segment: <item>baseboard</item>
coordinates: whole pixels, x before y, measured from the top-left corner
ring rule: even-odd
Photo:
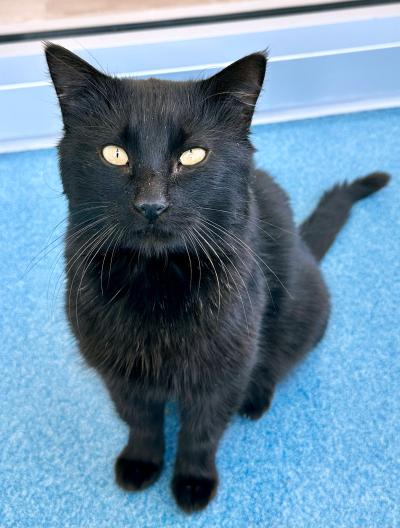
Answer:
[[[253,20],[242,24],[232,23],[216,24],[200,28],[181,28],[172,32],[162,31],[111,36],[64,39],[61,43],[76,51],[95,65],[99,63],[108,71],[118,75],[143,78],[149,75],[177,80],[203,77],[211,74],[230,62],[252,51],[269,48],[270,60],[265,88],[257,106],[254,124],[307,118],[348,112],[400,106],[400,23],[400,9],[392,7],[385,9],[370,8],[370,18],[366,9],[348,11],[345,16],[323,14],[318,16],[276,19],[274,23],[265,19]],[[61,122],[55,95],[48,78],[40,42],[0,47],[0,152],[23,150],[53,146],[61,130]]]

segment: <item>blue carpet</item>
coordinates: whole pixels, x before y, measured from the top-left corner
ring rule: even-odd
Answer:
[[[173,501],[169,489],[178,423],[174,409],[170,407],[166,426],[167,442],[166,468],[160,480],[151,489],[139,494],[125,494],[113,484],[113,461],[126,439],[126,428],[115,415],[107,395],[96,375],[84,367],[66,324],[62,308],[62,261],[60,244],[26,273],[29,262],[51,237],[63,232],[63,222],[51,234],[57,223],[65,217],[66,203],[60,192],[55,150],[46,150],[0,156],[1,281],[0,468],[0,527],[86,527],[97,528],[197,526],[245,528],[254,526],[292,528],[367,527],[400,527],[400,347],[399,324],[400,274],[399,266],[400,218],[400,110],[388,110],[253,128],[259,166],[268,168],[290,193],[297,220],[309,213],[321,191],[338,181],[379,169],[389,171],[394,176],[389,188],[357,205],[350,220],[322,265],[332,293],[333,313],[324,341],[279,388],[270,413],[255,424],[237,417],[223,439],[217,460],[222,482],[217,497],[207,510],[190,518],[180,513]]]

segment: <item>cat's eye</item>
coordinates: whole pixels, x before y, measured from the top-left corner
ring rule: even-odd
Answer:
[[[105,160],[112,165],[125,166],[128,164],[129,160],[128,156],[125,150],[120,147],[116,145],[106,145],[102,150],[102,155]]]
[[[185,166],[191,166],[196,165],[204,160],[208,152],[204,148],[196,147],[188,150],[182,153],[179,159],[180,163]]]

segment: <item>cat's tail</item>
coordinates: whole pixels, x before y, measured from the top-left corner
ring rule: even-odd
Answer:
[[[367,176],[359,178],[350,183],[338,184],[324,194],[320,200],[316,208],[312,213],[300,226],[300,234],[318,261],[321,260],[332,244],[338,233],[348,219],[351,209],[354,203],[374,193],[382,188],[389,182],[390,178],[388,174],[381,172],[374,172]]]

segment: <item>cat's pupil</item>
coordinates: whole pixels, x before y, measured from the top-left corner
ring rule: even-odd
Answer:
[[[120,157],[119,156],[119,150],[117,147],[116,152],[116,158]]]

